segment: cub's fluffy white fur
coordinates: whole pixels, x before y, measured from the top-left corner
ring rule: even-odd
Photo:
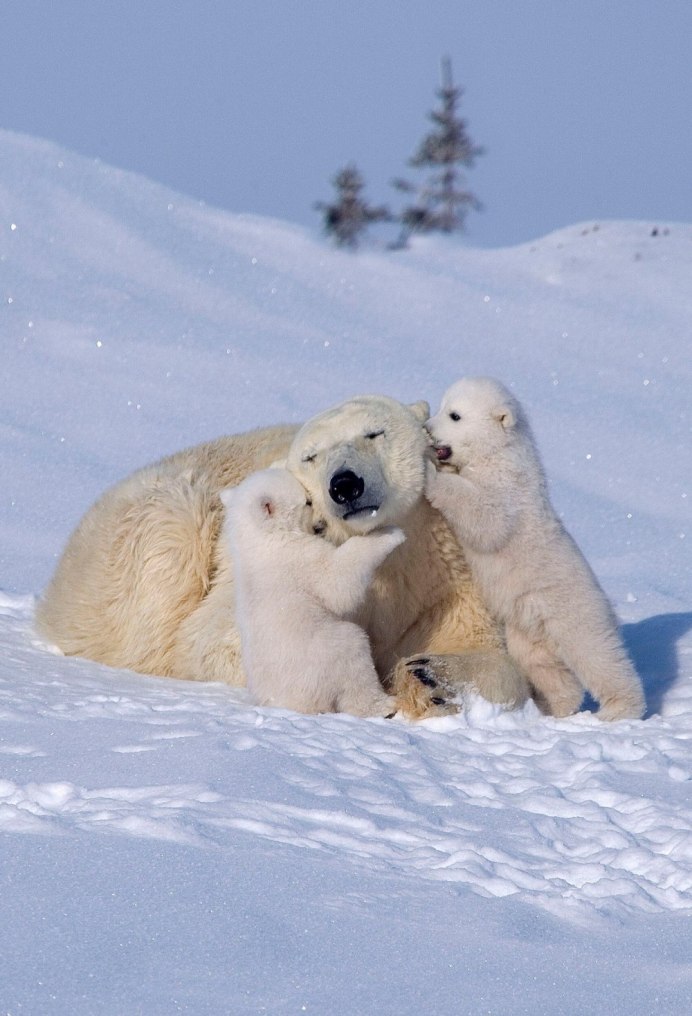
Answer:
[[[396,701],[382,690],[372,659],[369,640],[364,630],[349,619],[362,604],[376,569],[405,538],[400,529],[383,529],[350,538],[338,547],[313,534],[311,508],[301,483],[284,468],[271,468],[251,475],[238,486],[220,493],[226,508],[225,537],[229,542],[235,575],[236,619],[240,632],[242,656],[250,692],[259,704],[292,709],[303,713],[346,712],[360,716],[387,715],[397,710]]]
[[[497,619],[505,623],[508,650],[552,715],[569,715],[580,708],[585,688],[600,704],[599,716],[604,719],[639,718],[644,714],[645,702],[641,683],[623,647],[614,613],[587,562],[557,517],[549,499],[544,474],[526,417],[519,403],[499,382],[488,378],[465,378],[453,385],[444,396],[440,412],[427,423],[442,471],[430,467],[427,495],[432,504],[444,514],[460,540],[482,596]]]

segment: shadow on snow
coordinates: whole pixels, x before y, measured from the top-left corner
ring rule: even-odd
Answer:
[[[675,684],[679,676],[679,662],[676,642],[692,629],[692,612],[682,613],[663,614],[622,626],[622,634],[626,647],[643,682],[647,703],[647,715],[660,712],[663,700],[667,691]]]

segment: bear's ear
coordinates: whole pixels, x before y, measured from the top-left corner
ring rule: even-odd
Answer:
[[[493,412],[493,418],[501,425],[504,430],[510,430],[516,425],[516,418],[513,408],[508,404],[501,404],[496,406]]]
[[[428,401],[421,400],[407,406],[419,422],[424,423],[430,418],[430,407]]]

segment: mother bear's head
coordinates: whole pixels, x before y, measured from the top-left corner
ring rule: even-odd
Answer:
[[[323,532],[335,543],[386,525],[400,524],[422,495],[425,483],[425,460],[429,452],[429,440],[422,426],[429,416],[429,407],[425,401],[406,406],[387,396],[373,395],[353,398],[312,418],[296,434],[286,460],[287,467],[303,484],[312,502],[316,531]]]

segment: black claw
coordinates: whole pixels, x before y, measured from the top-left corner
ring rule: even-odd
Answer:
[[[431,697],[430,702],[434,705],[438,706],[442,706],[447,704],[445,699],[438,696],[434,696],[436,697]]]
[[[437,687],[437,683],[426,671],[423,667],[417,667],[412,670],[413,675],[424,685],[431,688]]]

